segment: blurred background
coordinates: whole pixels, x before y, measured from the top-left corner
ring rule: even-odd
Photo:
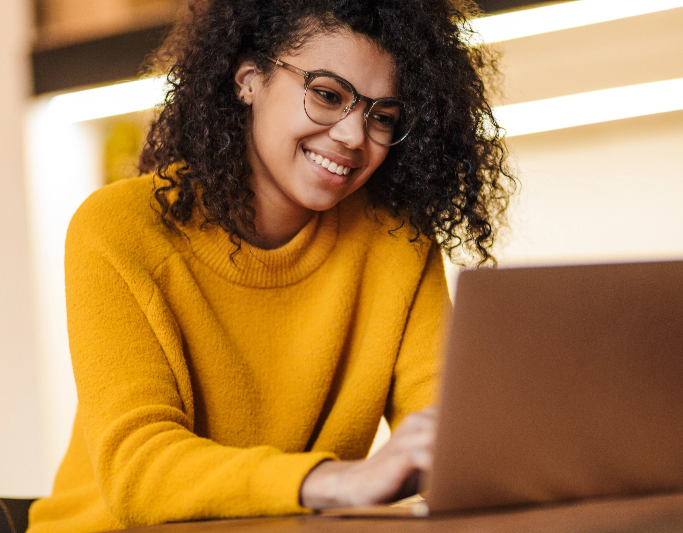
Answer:
[[[151,115],[150,108],[163,97],[157,81],[124,84],[139,77],[144,59],[160,42],[185,0],[0,0],[0,64],[0,288],[0,495],[34,497],[49,494],[56,469],[67,445],[77,401],[68,351],[63,278],[63,243],[70,216],[90,192],[106,184],[135,174],[136,159]],[[521,186],[510,210],[510,227],[495,250],[502,265],[592,262],[683,258],[683,60],[683,0],[582,0],[542,3],[520,0],[481,0],[483,39],[498,52],[505,82],[493,99],[499,121],[508,129],[508,144]],[[87,89],[110,86],[120,92],[82,92]]]

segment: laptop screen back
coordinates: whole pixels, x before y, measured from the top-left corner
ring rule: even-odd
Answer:
[[[435,445],[434,470],[428,481],[428,505],[432,512],[683,489],[683,262],[648,263],[475,270],[459,275],[443,373],[439,428]]]

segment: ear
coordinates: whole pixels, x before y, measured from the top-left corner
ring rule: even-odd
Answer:
[[[254,97],[254,93],[257,81],[257,77],[256,64],[252,61],[243,61],[237,70],[235,77],[236,86],[235,88],[237,96],[247,105],[252,105]]]

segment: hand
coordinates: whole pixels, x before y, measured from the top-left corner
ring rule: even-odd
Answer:
[[[432,406],[421,411],[408,415],[396,430],[387,444],[369,459],[358,461],[327,461],[320,464],[311,471],[302,483],[300,494],[302,505],[308,508],[316,509],[363,506],[389,502],[414,494],[418,490],[417,482],[420,475],[431,469],[433,445],[436,421],[436,409]]]

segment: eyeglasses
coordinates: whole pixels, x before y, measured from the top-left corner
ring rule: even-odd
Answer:
[[[313,122],[322,125],[333,125],[344,119],[355,107],[361,101],[367,105],[364,114],[365,129],[370,139],[383,146],[392,146],[404,140],[410,131],[412,124],[406,104],[395,98],[385,97],[374,100],[359,94],[351,83],[340,77],[327,72],[308,72],[277,59],[267,58],[278,66],[304,77],[304,108],[307,115]]]

